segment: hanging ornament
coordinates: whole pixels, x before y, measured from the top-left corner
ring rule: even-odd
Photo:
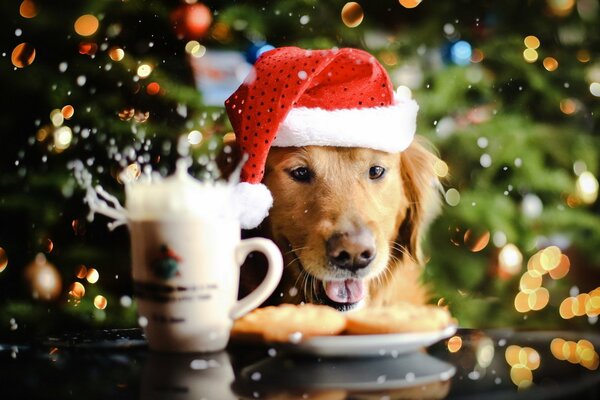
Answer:
[[[212,13],[208,7],[201,3],[194,4],[183,4],[173,11],[170,18],[174,28],[177,37],[187,39],[189,40],[202,38],[208,30],[212,21]]]
[[[26,283],[30,291],[33,298],[48,301],[56,300],[61,295],[62,283],[61,277],[56,267],[47,261],[45,256],[41,253],[39,253],[34,260],[26,267],[24,272]]]

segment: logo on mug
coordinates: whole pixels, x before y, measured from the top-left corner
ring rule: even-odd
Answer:
[[[183,260],[168,246],[164,244],[160,248],[158,254],[151,263],[151,268],[154,274],[158,277],[162,279],[167,280],[176,276],[179,275],[179,263]]]

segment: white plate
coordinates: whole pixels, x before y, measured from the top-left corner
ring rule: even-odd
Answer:
[[[453,365],[421,352],[412,352],[396,357],[325,358],[277,356],[265,359],[241,370],[240,379],[236,379],[234,390],[239,394],[245,394],[249,399],[257,393],[261,395],[271,392],[279,392],[283,389],[288,391],[296,388],[300,392],[316,390],[342,389],[356,391],[377,391],[416,387],[438,382],[445,382],[454,376],[456,369]]]
[[[323,336],[312,337],[297,343],[287,343],[276,346],[289,352],[331,357],[340,357],[396,355],[413,352],[421,348],[429,346],[443,339],[451,336],[455,333],[457,328],[454,324],[442,330],[429,332],[386,334]]]

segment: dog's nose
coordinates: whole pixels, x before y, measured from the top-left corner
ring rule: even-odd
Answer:
[[[349,270],[353,272],[366,267],[376,256],[375,241],[372,233],[367,229],[362,228],[353,232],[339,232],[332,235],[326,242],[326,251],[330,262],[337,267]]]

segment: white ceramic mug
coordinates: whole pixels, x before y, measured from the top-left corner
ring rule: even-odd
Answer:
[[[232,321],[260,305],[276,289],[282,274],[282,257],[280,251],[271,240],[259,238],[241,240],[240,224],[236,218],[220,216],[216,217],[202,217],[198,216],[143,220],[128,220],[132,251],[132,271],[140,324],[144,329],[150,348],[157,351],[180,352],[208,352],[222,350],[228,342]],[[240,267],[248,254],[254,250],[264,253],[268,261],[268,272],[262,283],[249,295],[238,301],[237,297],[239,284]]]

